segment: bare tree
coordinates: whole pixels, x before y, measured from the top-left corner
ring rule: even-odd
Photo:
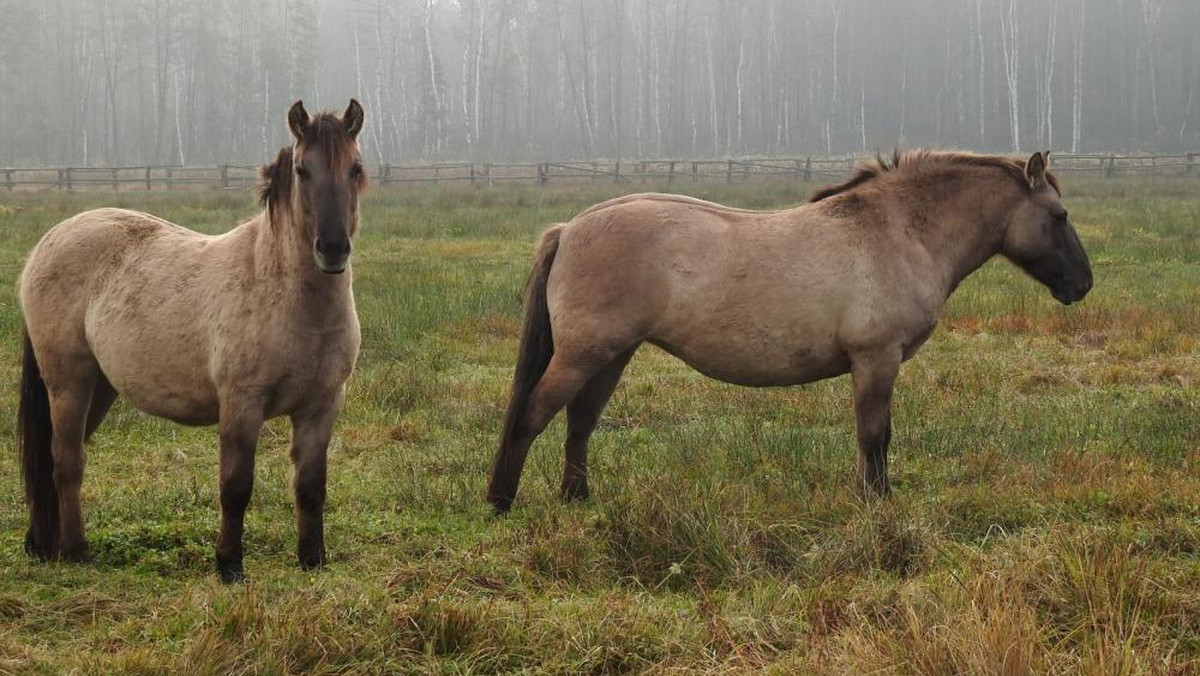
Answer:
[[[287,138],[277,119],[290,99],[330,108],[355,95],[370,108],[363,146],[373,162],[468,158],[474,161],[594,157],[846,153],[897,143],[969,145],[988,150],[1016,150],[1028,144],[1052,145],[1069,131],[1071,149],[1191,149],[1200,144],[1200,49],[1195,38],[1200,3],[1163,0],[901,0],[883,3],[836,0],[270,0],[256,4],[225,0],[0,0],[0,118],[22,122],[0,127],[0,160],[12,164],[211,163],[259,161]]]

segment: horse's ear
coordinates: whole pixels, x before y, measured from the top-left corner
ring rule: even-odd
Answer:
[[[1046,174],[1049,158],[1049,151],[1044,151],[1033,154],[1026,164],[1024,172],[1028,183],[1031,189],[1037,189],[1043,186],[1046,182]]]
[[[304,136],[304,131],[308,127],[310,120],[309,116],[301,100],[297,100],[289,110],[287,119],[289,127],[294,137],[298,140],[302,140]]]
[[[361,105],[356,99],[352,98],[343,116],[343,122],[347,132],[352,139],[356,138],[363,127],[364,121],[364,111]]]

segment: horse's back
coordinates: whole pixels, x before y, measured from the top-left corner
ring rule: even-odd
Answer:
[[[80,213],[52,227],[40,240],[30,255],[22,275],[22,285],[36,285],[43,275],[54,277],[70,274],[77,283],[105,273],[107,269],[119,264],[123,257],[164,238],[174,240],[195,240],[204,236],[145,213],[117,208],[101,208]]]
[[[697,208],[719,212],[748,215],[765,215],[779,213],[778,211],[762,211],[733,207],[691,196],[668,193],[638,193],[621,196],[597,204],[580,213],[576,220],[610,208],[640,203],[644,203]]]

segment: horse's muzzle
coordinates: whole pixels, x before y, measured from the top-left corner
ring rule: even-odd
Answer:
[[[331,242],[318,238],[314,247],[314,256],[319,269],[326,274],[340,274],[344,272],[349,262],[351,251],[351,244],[348,239]]]
[[[1092,288],[1093,284],[1092,278],[1090,276],[1086,279],[1069,285],[1057,286],[1051,289],[1052,296],[1062,304],[1068,306],[1085,298]]]
[[[332,259],[318,255],[317,254],[316,259],[318,267],[323,273],[330,274],[342,274],[348,266],[349,260],[349,256]]]

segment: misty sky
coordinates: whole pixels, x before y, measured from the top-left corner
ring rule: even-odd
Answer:
[[[558,160],[612,158],[839,155],[895,145],[942,145],[1008,152],[1047,148],[1063,151],[1171,151],[1200,148],[1200,3],[1193,0],[635,0],[274,0],[254,3],[231,0],[0,0],[0,119],[0,166],[258,163],[288,140],[283,114],[294,99],[341,110],[351,95],[360,98],[369,114],[362,141],[371,162]]]

